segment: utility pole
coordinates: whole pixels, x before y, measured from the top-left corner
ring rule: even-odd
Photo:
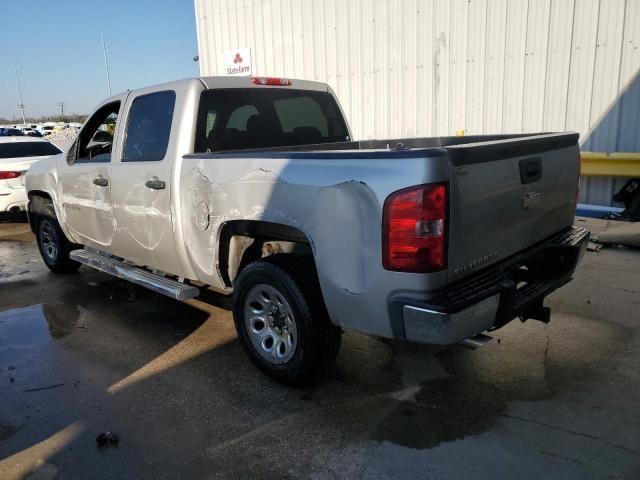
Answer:
[[[64,122],[64,111],[65,103],[63,102],[58,102],[58,106],[60,107],[61,113],[61,121]]]
[[[106,46],[104,38],[104,33],[102,33],[102,40],[103,50],[105,65],[107,81],[108,91],[110,97],[112,95],[111,84],[110,76],[110,72],[107,54]]]
[[[14,68],[17,86],[19,97],[19,101],[18,108],[20,108],[22,113],[22,116],[23,124],[26,124],[25,107],[24,103],[23,102],[22,94],[20,84],[16,62],[14,57]]]

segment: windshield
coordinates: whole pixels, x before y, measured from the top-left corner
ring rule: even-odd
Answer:
[[[222,89],[204,91],[201,96],[196,132],[195,153],[254,148],[276,147],[349,141],[348,130],[334,97],[330,93],[304,90],[281,90],[274,88]]]
[[[49,156],[61,153],[59,149],[49,142],[12,142],[10,143],[0,143],[0,158],[18,158],[44,156]]]

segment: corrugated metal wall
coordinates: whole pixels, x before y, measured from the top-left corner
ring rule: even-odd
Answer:
[[[254,74],[310,79],[329,83],[339,97],[356,138],[451,135],[462,129],[468,134],[481,133],[574,130],[580,132],[584,149],[596,151],[640,151],[640,0],[195,0],[201,75],[223,75],[223,51],[239,47],[251,47]]]

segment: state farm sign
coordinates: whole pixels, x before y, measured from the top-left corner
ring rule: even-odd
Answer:
[[[224,51],[224,71],[226,75],[235,76],[249,76],[252,74],[251,59],[251,49],[247,47]]]

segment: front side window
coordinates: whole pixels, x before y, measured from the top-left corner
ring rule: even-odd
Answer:
[[[120,102],[113,102],[102,107],[88,120],[86,125],[81,132],[76,142],[70,151],[70,155],[74,155],[73,163],[81,163],[110,162],[117,119],[120,106]]]
[[[140,96],[134,100],[130,109],[126,132],[123,158],[122,162],[145,161],[159,161],[165,158],[168,146],[176,97],[174,91],[166,91]]]

